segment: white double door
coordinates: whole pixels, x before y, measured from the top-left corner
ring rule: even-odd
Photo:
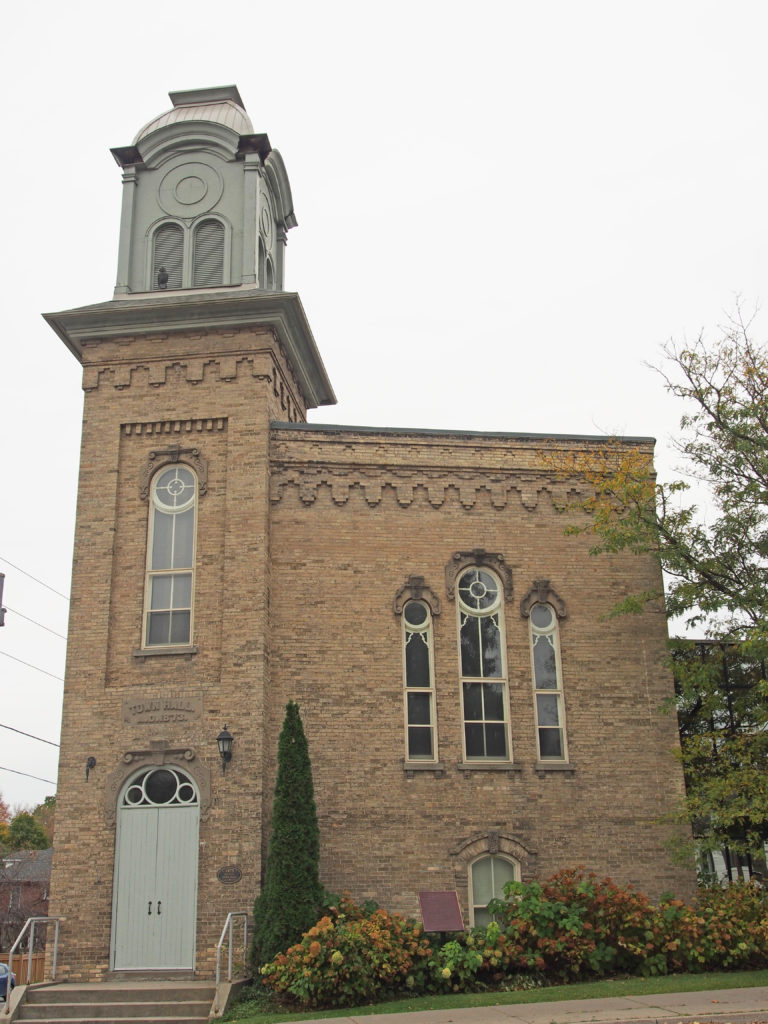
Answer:
[[[190,969],[194,968],[198,852],[199,806],[170,806],[120,807],[117,833],[113,917],[113,970],[161,970]]]

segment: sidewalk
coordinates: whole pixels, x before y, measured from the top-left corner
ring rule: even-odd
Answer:
[[[507,1005],[385,1014],[359,1015],[301,1022],[301,1024],[625,1024],[668,1024],[692,1024],[696,1022],[729,1022],[733,1024],[750,1024],[757,1021],[768,1022],[768,986],[656,995]]]

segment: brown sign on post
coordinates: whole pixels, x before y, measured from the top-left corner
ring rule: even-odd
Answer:
[[[424,928],[426,932],[454,932],[463,931],[464,927],[457,894],[455,890],[447,891],[433,891],[419,892],[418,896]]]

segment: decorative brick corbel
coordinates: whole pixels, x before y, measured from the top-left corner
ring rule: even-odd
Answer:
[[[451,560],[445,567],[446,588],[448,599],[454,600],[456,582],[462,570],[470,566],[487,567],[495,571],[501,581],[506,599],[511,599],[513,592],[513,585],[512,572],[502,554],[488,552],[481,548],[477,548],[470,551],[460,552],[455,552]]]
[[[147,500],[149,496],[151,477],[163,466],[181,462],[189,465],[196,472],[198,483],[198,493],[201,498],[206,495],[208,470],[207,462],[200,454],[199,448],[193,447],[187,448],[181,447],[178,443],[162,449],[155,449],[150,451],[147,461],[141,471],[140,480],[140,496],[142,500]]]
[[[402,588],[397,591],[394,600],[394,613],[398,615],[402,614],[404,604],[410,600],[422,600],[428,604],[433,615],[440,615],[441,605],[440,599],[429,586],[425,585],[425,577],[418,575],[410,575]]]
[[[533,585],[523,598],[520,607],[522,616],[526,618],[530,616],[531,609],[536,603],[549,604],[554,608],[558,619],[566,618],[567,611],[565,602],[550,585],[550,581],[546,579],[534,580]]]

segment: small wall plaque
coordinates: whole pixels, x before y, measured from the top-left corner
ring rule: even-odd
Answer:
[[[125,698],[122,703],[122,716],[125,723],[132,725],[148,725],[185,723],[202,718],[202,695],[165,694],[167,695],[147,696]]]
[[[234,884],[240,881],[242,874],[241,870],[235,865],[225,865],[218,869],[217,874],[217,879],[224,884]]]

